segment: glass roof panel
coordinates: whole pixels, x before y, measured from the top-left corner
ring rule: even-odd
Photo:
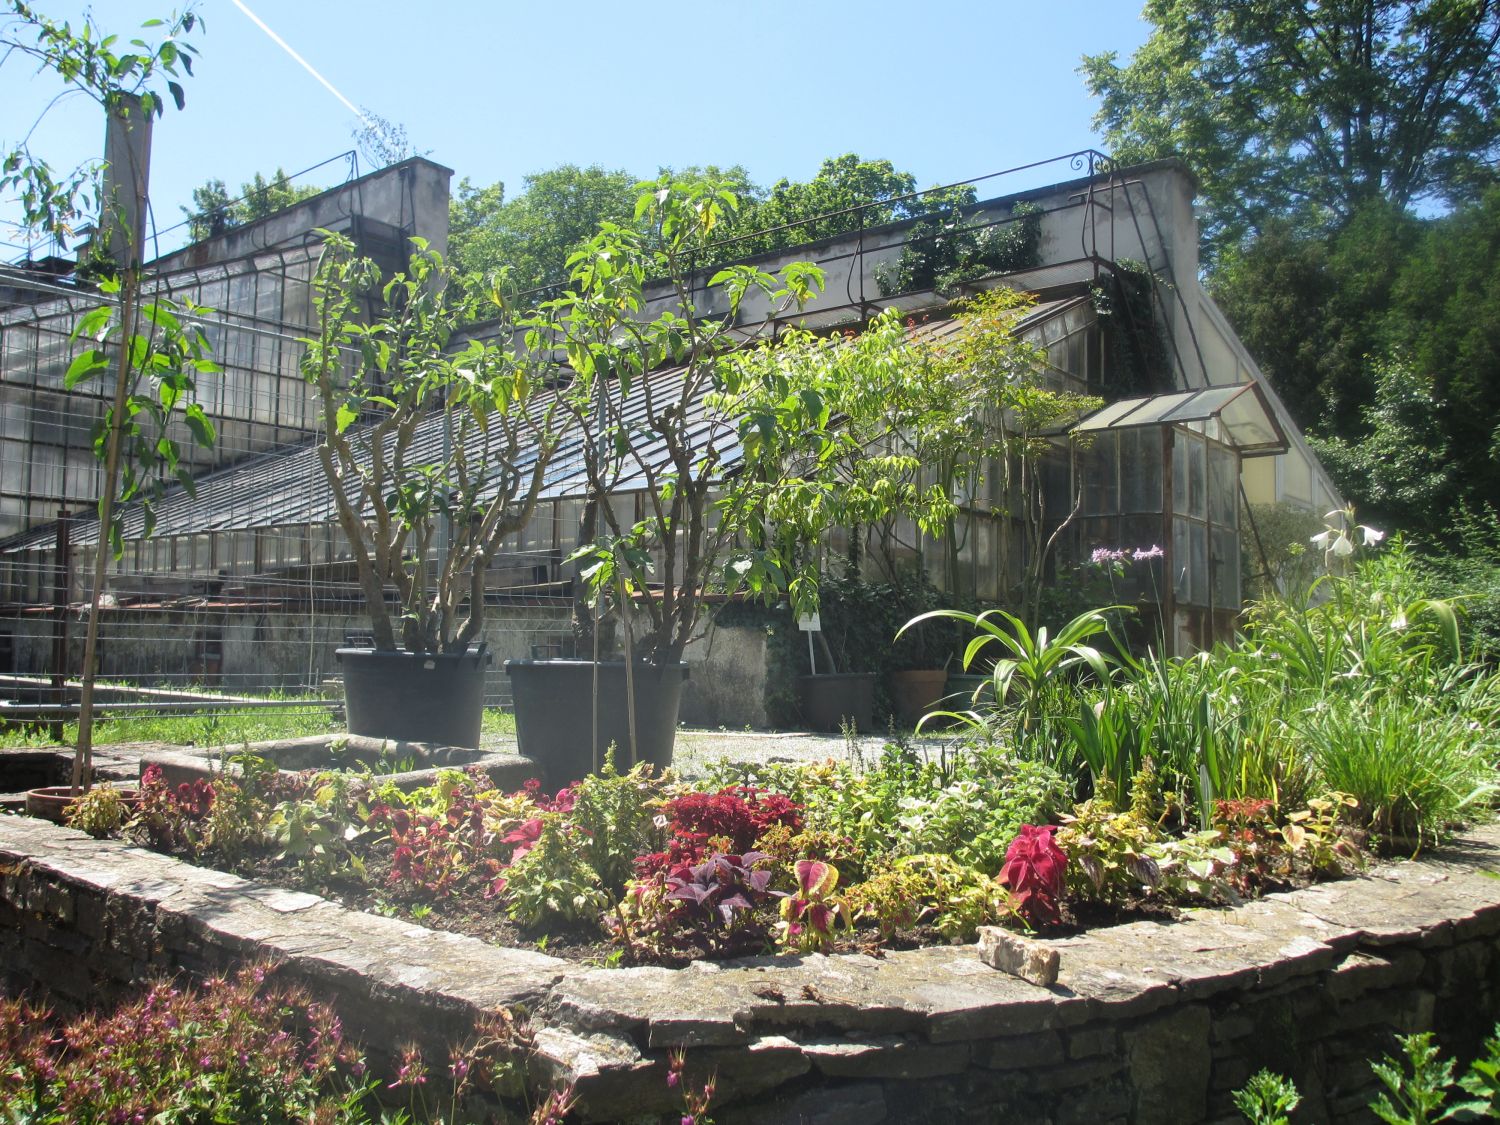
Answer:
[[[1132,412],[1152,400],[1146,398],[1123,399],[1109,404],[1082,421],[1075,429],[1084,432],[1108,429],[1119,425],[1128,424],[1123,420]]]
[[[1246,390],[1248,383],[1229,386],[1211,387],[1197,392],[1181,406],[1162,419],[1166,421],[1175,422],[1193,420],[1203,420],[1211,417],[1227,403]]]
[[[1132,414],[1125,424],[1132,425],[1159,424],[1168,421],[1169,416],[1178,416],[1171,419],[1179,421],[1188,420],[1201,416],[1191,410],[1191,405],[1200,392],[1191,391],[1172,394],[1155,396],[1145,401],[1139,410]]]
[[[1158,425],[1187,425],[1197,430],[1221,430],[1226,440],[1247,455],[1282,453],[1287,447],[1286,438],[1260,388],[1252,382],[1148,397],[1122,400],[1105,407],[1079,424],[1075,429],[1084,432]]]

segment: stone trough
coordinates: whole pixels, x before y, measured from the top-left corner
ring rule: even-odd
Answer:
[[[159,766],[165,779],[174,784],[210,777],[224,770],[236,777],[241,770],[234,757],[248,753],[267,760],[286,773],[307,770],[356,770],[370,772],[373,783],[392,783],[406,791],[433,784],[443,769],[482,769],[497,787],[508,791],[520,788],[527,779],[540,776],[539,767],[531,760],[514,753],[487,751],[426,743],[384,740],[352,735],[318,735],[306,737],[205,748],[164,746],[144,752],[139,759],[141,772],[153,765]],[[391,769],[392,764],[409,768]]]
[[[1238,1121],[1229,1095],[1263,1065],[1294,1077],[1304,1093],[1303,1121],[1361,1121],[1376,1085],[1366,1061],[1394,1050],[1394,1033],[1434,1029],[1450,1052],[1474,1051],[1500,1012],[1500,879],[1500,830],[1482,829],[1421,860],[1227,909],[1196,909],[1172,924],[1141,922],[1037,944],[1057,954],[1056,982],[1044,988],[987,966],[976,945],[865,955],[771,957],[680,969],[596,968],[343,908],[314,895],[284,891],[26,818],[0,816],[0,968],[8,988],[43,988],[63,1007],[111,998],[153,973],[215,971],[266,958],[338,1006],[377,1064],[414,1039],[436,1060],[486,1011],[525,1009],[537,1034],[526,1076],[535,1094],[556,1083],[574,1083],[584,1120],[609,1121],[680,1112],[678,1093],[666,1084],[669,1051],[686,1047],[689,1082],[718,1074],[713,1116],[724,1125],[749,1122],[872,1125],[877,1123],[1042,1121],[1068,1123]]]

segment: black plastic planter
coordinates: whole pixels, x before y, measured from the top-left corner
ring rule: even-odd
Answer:
[[[511,679],[519,751],[539,764],[549,789],[566,785],[591,773],[610,743],[616,746],[615,762],[622,771],[631,765],[625,667],[622,661],[596,663],[579,660],[507,660],[503,667]],[[685,663],[664,667],[639,662],[633,667],[637,758],[661,769],[671,765],[682,685],[689,672]],[[598,694],[597,739],[594,718],[595,668]]]
[[[356,648],[340,648],[335,653],[342,666],[348,730],[352,734],[384,739],[421,742],[468,748],[479,748],[483,711],[486,671],[492,656],[481,648],[462,654],[420,654]]]
[[[838,673],[803,676],[797,679],[802,718],[809,731],[839,731],[850,720],[861,733],[874,730],[873,714],[876,673]]]

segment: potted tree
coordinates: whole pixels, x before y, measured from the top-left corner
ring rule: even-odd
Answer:
[[[318,335],[309,340],[302,371],[315,388],[325,430],[317,454],[369,613],[373,647],[339,649],[350,732],[375,737],[478,747],[488,655],[482,640],[486,570],[507,537],[523,528],[534,513],[559,437],[553,422],[559,401],[545,357],[473,338],[456,345],[455,328],[481,311],[507,319],[510,310],[498,290],[462,292],[439,255],[417,238],[406,270],[387,279],[342,236],[324,232],[327,242],[313,283]]]
[[[568,291],[542,308],[527,337],[530,349],[557,348],[571,369],[571,383],[561,401],[578,454],[575,479],[586,504],[578,552],[580,649],[592,659],[508,661],[521,751],[542,761],[550,779],[563,783],[599,766],[606,746],[616,744],[621,760],[670,763],[685,665],[682,659],[710,595],[748,591],[765,597],[784,587],[788,575],[765,528],[771,502],[793,474],[829,457],[830,411],[815,392],[799,395],[774,363],[760,362],[777,315],[808,298],[822,282],[817,268],[797,262],[773,276],[748,265],[729,266],[704,283],[694,275],[695,255],[735,212],[735,196],[713,183],[676,184],[663,179],[641,195],[633,230],[607,224],[570,257]],[[617,618],[621,659],[603,660],[596,624],[602,612]],[[767,311],[759,327],[738,323],[752,293]],[[666,281],[665,288],[648,289],[648,280]]]

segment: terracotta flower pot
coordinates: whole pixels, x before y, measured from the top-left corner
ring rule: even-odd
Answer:
[[[66,824],[66,813],[81,795],[68,786],[53,786],[29,790],[26,795],[26,811],[28,815],[60,824]],[[117,791],[132,812],[139,806],[139,791],[132,788],[122,788]]]

